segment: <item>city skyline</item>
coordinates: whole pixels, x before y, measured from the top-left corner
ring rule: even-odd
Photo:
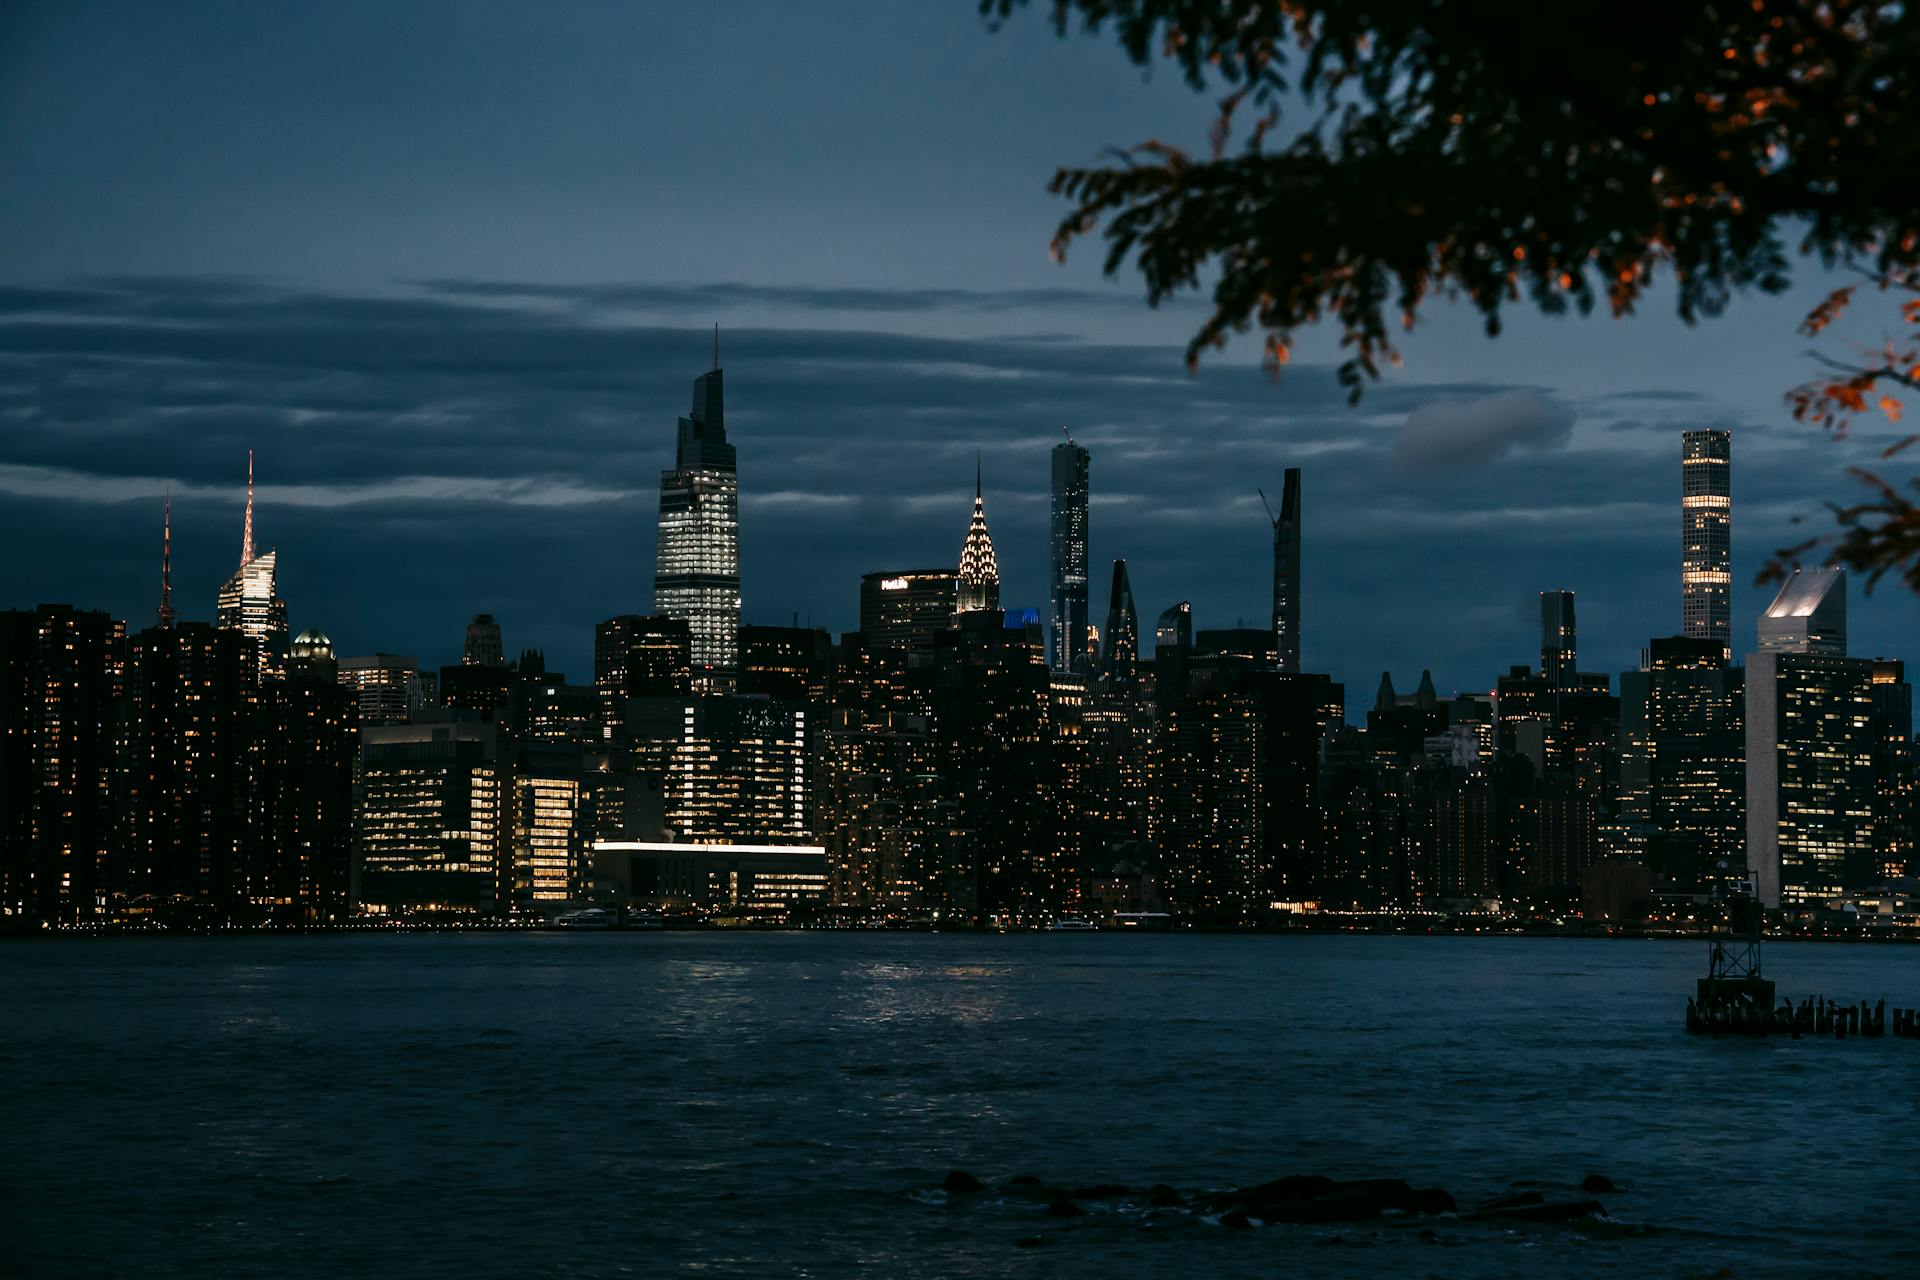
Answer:
[[[1045,243],[1062,206],[1044,190],[1053,168],[1150,135],[1204,147],[1205,104],[1172,74],[1144,79],[1101,41],[1059,40],[1039,21],[988,34],[972,6],[865,6],[844,25],[726,5],[581,16],[474,15],[430,4],[340,21],[233,6],[165,17],[144,6],[15,6],[0,21],[9,120],[0,151],[17,180],[0,206],[0,370],[2,538],[41,551],[0,578],[10,603],[69,597],[132,619],[152,610],[152,545],[166,488],[175,489],[176,607],[198,617],[231,569],[242,453],[256,449],[293,630],[318,625],[349,651],[448,656],[466,619],[482,609],[563,669],[586,670],[595,621],[648,608],[646,548],[631,541],[656,504],[662,425],[681,413],[716,319],[728,330],[729,437],[756,459],[741,505],[743,591],[748,620],[855,626],[858,577],[878,567],[950,563],[952,535],[942,521],[979,450],[989,471],[1005,598],[1047,612],[1047,453],[1063,422],[1096,457],[1089,577],[1124,557],[1144,616],[1189,598],[1202,627],[1268,616],[1270,546],[1256,488],[1274,495],[1290,465],[1310,470],[1308,664],[1370,689],[1383,669],[1469,690],[1534,649],[1532,613],[1540,589],[1576,589],[1589,665],[1629,670],[1649,633],[1672,633],[1672,436],[1684,428],[1731,428],[1741,457],[1731,617],[1752,618],[1771,596],[1752,579],[1770,552],[1828,527],[1823,503],[1859,493],[1844,467],[1873,459],[1898,428],[1863,420],[1844,446],[1790,420],[1780,395],[1810,370],[1797,323],[1835,278],[1805,269],[1782,297],[1736,296],[1726,315],[1689,328],[1658,288],[1631,322],[1513,314],[1490,341],[1468,308],[1433,309],[1399,345],[1406,360],[1351,409],[1333,376],[1334,334],[1308,332],[1278,384],[1260,371],[1255,338],[1240,335],[1188,375],[1179,350],[1204,312],[1190,295],[1147,309],[1135,281],[1103,279],[1091,244],[1054,264]],[[1920,627],[1920,603],[1889,583],[1854,601],[1859,642],[1887,652]],[[562,99],[505,107],[496,87],[528,58],[571,68]],[[754,111],[751,87],[798,55],[830,73],[794,86],[791,111]],[[1369,602],[1391,593],[1413,614],[1459,623],[1419,638],[1382,627]],[[1005,86],[957,130],[941,100],[984,80]],[[135,221],[95,195],[107,181],[141,202]],[[391,100],[432,105],[365,123]],[[930,68],[888,51],[945,49]],[[652,125],[581,129],[581,117]],[[718,71],[694,51],[730,48]],[[699,199],[658,199],[692,181]]]

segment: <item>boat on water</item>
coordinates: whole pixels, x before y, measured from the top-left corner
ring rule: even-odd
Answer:
[[[564,912],[557,916],[553,922],[556,928],[570,930],[603,930],[613,928],[616,922],[615,916],[604,908],[594,907]]]
[[[1096,925],[1091,922],[1079,917],[1063,917],[1054,921],[1049,927],[1051,931],[1091,931],[1096,929]]]

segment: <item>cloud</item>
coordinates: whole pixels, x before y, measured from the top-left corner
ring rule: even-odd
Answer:
[[[1425,405],[1409,414],[1393,445],[1395,466],[1415,470],[1454,470],[1482,466],[1517,451],[1542,452],[1564,446],[1569,437],[1576,412],[1531,389],[1515,389],[1473,400],[1449,400]]]

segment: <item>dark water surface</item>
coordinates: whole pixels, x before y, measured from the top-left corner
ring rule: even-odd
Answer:
[[[1717,1041],[1684,1036],[1679,1013],[1705,944],[1339,937],[752,935],[707,933],[104,940],[0,945],[0,1272],[16,1275],[336,1276],[341,1275],[1087,1275],[1920,1275],[1920,1044],[1895,1041]],[[1064,1220],[1017,1196],[946,1197],[937,1184],[955,1166],[994,1181],[1029,1172],[1053,1182],[1225,1187],[1296,1172],[1403,1177],[1473,1202],[1521,1180],[1572,1182],[1598,1170],[1627,1190],[1605,1199],[1613,1221],[1511,1229],[1456,1219],[1230,1231],[1201,1216],[1119,1201]],[[1798,945],[1768,952],[1781,991],[1920,1004],[1920,948]]]

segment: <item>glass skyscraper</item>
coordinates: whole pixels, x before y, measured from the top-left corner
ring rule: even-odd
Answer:
[[[1683,536],[1682,591],[1683,635],[1690,638],[1719,640],[1728,653],[1730,649],[1730,432],[1705,429],[1683,432],[1682,512]]]
[[[654,588],[654,613],[686,620],[690,628],[695,683],[703,689],[725,688],[736,665],[741,606],[736,451],[726,440],[723,415],[722,372],[718,364],[718,332],[716,326],[713,368],[695,380],[690,414],[678,420],[676,467],[662,471]]]
[[[1053,448],[1051,456],[1051,562],[1050,589],[1052,630],[1050,664],[1055,670],[1085,675],[1090,670],[1088,582],[1089,568],[1089,452],[1069,439]]]

